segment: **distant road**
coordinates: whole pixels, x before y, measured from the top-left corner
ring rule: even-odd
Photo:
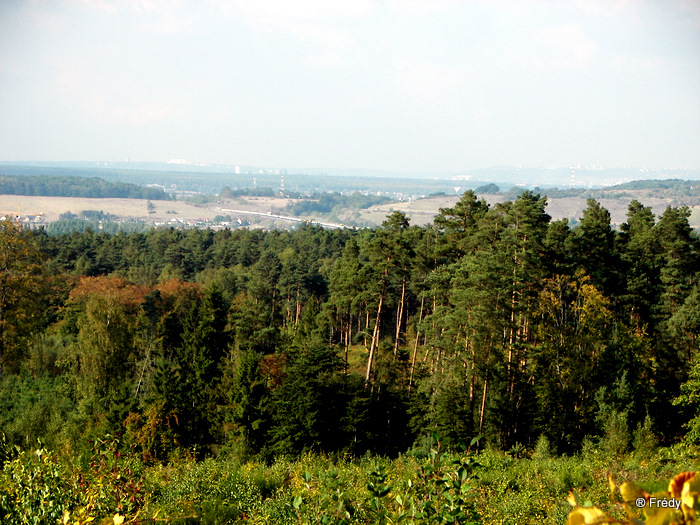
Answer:
[[[301,219],[297,217],[284,216],[273,214],[270,212],[265,213],[252,211],[218,208],[219,211],[238,214],[248,214],[271,218],[296,222],[308,222],[312,224],[317,224],[324,227],[341,229],[346,227],[344,224],[327,223],[306,219]]]

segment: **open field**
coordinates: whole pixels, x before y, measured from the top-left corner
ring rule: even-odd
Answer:
[[[239,219],[245,224],[255,228],[286,229],[306,220],[316,222],[324,222],[323,218],[303,216],[289,220],[280,217],[290,215],[285,209],[292,199],[276,197],[244,197],[199,205],[179,200],[171,201],[136,199],[90,198],[0,195],[0,216],[16,216],[18,213],[23,216],[40,216],[34,224],[46,224],[59,220],[61,214],[68,212],[78,215],[83,211],[90,210],[99,211],[125,219],[141,221],[154,225],[176,223],[212,222],[216,216],[230,216],[234,222]]]
[[[196,205],[183,201],[150,201],[152,209],[148,209],[148,201],[141,199],[82,198],[6,195],[0,195],[0,215],[17,215],[18,206],[22,215],[42,215],[41,224],[58,220],[60,215],[67,212],[78,214],[85,210],[94,210],[152,224],[164,224],[174,220],[183,222],[194,221],[211,221],[218,215],[230,215],[233,220],[240,219],[254,227],[275,228],[288,228],[298,223],[263,216],[243,213],[237,214],[225,211],[232,209],[267,214],[289,215],[284,211],[291,199],[276,197],[243,197],[225,201]],[[441,208],[454,206],[460,196],[440,196],[436,197],[404,202],[396,202],[372,207],[365,210],[348,210],[339,215],[341,222],[352,225],[378,225],[394,210],[404,211],[414,224],[423,225],[431,222]],[[555,221],[564,217],[579,220],[586,205],[586,199],[582,197],[548,198],[547,211]],[[599,203],[611,212],[612,224],[619,225],[626,221],[627,208],[631,198],[600,198]],[[651,206],[655,214],[661,215],[668,205],[677,205],[670,199],[635,195],[644,205]],[[700,204],[691,207],[690,225],[694,228],[700,228]],[[504,196],[491,194],[482,196],[492,205],[504,200]],[[299,219],[324,222],[327,218],[303,216]]]
[[[44,214],[44,222],[51,222],[59,219],[60,215],[67,212],[77,214],[85,210],[95,210],[123,217],[152,222],[169,220],[174,217],[186,219],[192,219],[213,217],[218,214],[217,210],[198,207],[182,201],[151,201],[154,213],[149,213],[147,201],[140,199],[113,199],[30,196],[8,195],[0,195],[0,213],[6,213],[17,214],[18,205],[22,215],[28,214],[33,215]]]
[[[204,205],[196,205],[180,200],[173,201],[134,199],[52,197],[38,196],[0,195],[0,215],[17,215],[18,211],[23,215],[43,215],[41,223],[48,223],[58,220],[61,214],[68,212],[79,215],[81,211],[90,210],[100,211],[120,217],[143,221],[153,224],[164,223],[177,219],[183,221],[212,220],[218,215],[227,215],[218,208],[225,207],[234,207],[238,209],[267,213],[281,211],[290,200],[280,198],[252,197],[219,203],[211,203]],[[250,222],[254,222],[250,216],[240,215],[248,218]],[[267,223],[278,222],[267,219]]]

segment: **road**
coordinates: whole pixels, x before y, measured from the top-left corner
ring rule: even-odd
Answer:
[[[307,222],[329,228],[336,228],[341,229],[346,227],[345,225],[341,224],[323,222],[295,217],[278,215],[268,211],[267,213],[244,210],[236,210],[232,209],[218,208],[218,210],[229,213],[242,214],[247,214],[295,222]]]

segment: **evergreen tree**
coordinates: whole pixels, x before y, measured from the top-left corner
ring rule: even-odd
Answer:
[[[231,354],[224,366],[221,390],[224,405],[223,409],[224,413],[223,431],[229,444],[236,447],[240,451],[259,451],[265,446],[269,427],[269,393],[260,372],[259,362],[263,355],[252,350],[243,349]]]
[[[653,306],[659,301],[660,284],[661,245],[654,229],[655,219],[651,209],[634,200],[628,206],[627,222],[621,226],[622,259],[625,267],[626,287],[626,293],[623,298],[623,304],[628,313],[630,324],[642,330],[649,330],[651,334],[656,332],[652,314]]]
[[[593,285],[611,299],[617,299],[622,293],[621,284],[625,281],[621,278],[620,271],[621,266],[616,241],[616,233],[611,224],[610,213],[594,199],[588,199],[580,224],[574,231],[574,249],[578,259],[578,263],[591,278]]]
[[[325,451],[342,450],[348,443],[348,436],[343,424],[346,411],[346,401],[342,386],[341,363],[333,349],[324,345],[319,341],[314,341],[309,345],[290,352],[286,373],[281,385],[273,389],[271,402],[273,423],[270,432],[270,446],[275,453],[298,453],[306,450]]]
[[[480,222],[484,218],[489,207],[484,199],[477,199],[477,195],[471,190],[467,190],[452,208],[441,208],[434,220],[435,226],[446,233],[442,245],[442,253],[451,259],[458,258],[473,250],[473,235],[480,226]]]

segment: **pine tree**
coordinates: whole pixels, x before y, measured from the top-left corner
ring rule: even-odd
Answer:
[[[652,316],[653,306],[658,302],[661,289],[660,275],[661,255],[661,246],[654,230],[655,220],[652,210],[635,200],[629,203],[627,218],[627,222],[621,226],[621,245],[622,259],[625,266],[626,292],[623,298],[623,303],[629,317],[630,324],[641,330],[646,330],[653,334],[656,330]]]
[[[608,297],[614,300],[622,294],[621,284],[625,281],[620,274],[621,266],[616,240],[616,234],[611,225],[610,213],[594,199],[588,199],[580,224],[574,231],[574,250],[578,257],[578,263],[586,272],[591,277],[592,283]]]

